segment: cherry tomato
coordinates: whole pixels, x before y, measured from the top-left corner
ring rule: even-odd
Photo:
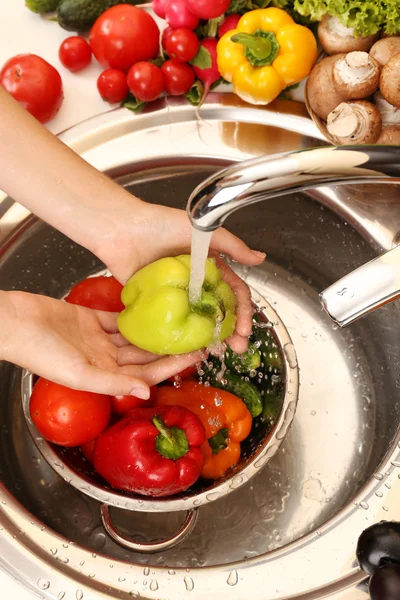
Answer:
[[[241,15],[237,14],[232,14],[227,16],[221,24],[218,29],[218,38],[220,38],[226,33],[236,28],[241,17]]]
[[[153,64],[148,62],[138,62],[130,68],[127,79],[129,88],[132,94],[141,102],[151,102],[160,96],[164,90],[164,77],[160,68]]]
[[[95,22],[90,33],[90,44],[94,55],[103,66],[128,71],[131,66],[138,62],[156,58],[159,50],[159,30],[156,23],[152,17],[142,9],[131,5],[121,4],[112,7],[105,11]]]
[[[59,57],[61,64],[72,72],[77,72],[85,68],[91,62],[92,54],[90,46],[86,40],[79,36],[70,36],[61,43],[59,50]]]
[[[74,390],[49,381],[40,377],[34,387],[30,402],[30,414],[33,422],[43,437],[52,443],[68,447],[82,446],[99,436],[106,428],[110,419],[110,396]]]
[[[115,69],[107,69],[100,74],[97,81],[97,87],[101,97],[105,100],[111,103],[118,103],[123,101],[127,96],[129,92],[126,75],[123,71]]]
[[[157,391],[157,386],[150,387],[150,398],[147,400],[140,399],[133,396],[111,396],[111,410],[114,415],[124,415],[128,412],[134,408],[141,407],[147,407],[151,406],[151,403],[155,398]]]
[[[93,463],[93,457],[95,444],[96,440],[92,440],[81,446],[81,452],[88,462]]]
[[[163,48],[166,48],[166,45],[168,37],[172,34],[174,30],[172,27],[168,26],[164,29],[162,36],[162,44]]]
[[[178,29],[176,30],[172,30],[166,37],[164,47],[170,58],[174,58],[185,63],[191,61],[197,54],[199,47],[199,41],[194,32],[189,29]]]
[[[63,90],[61,77],[56,69],[46,61],[36,55],[30,54],[22,54],[12,58],[5,64],[0,72],[0,84],[30,113],[42,123],[46,123],[55,117],[61,106],[63,99]]]
[[[164,75],[165,85],[165,89],[167,93],[173,96],[179,96],[188,92],[195,81],[195,75],[191,66],[187,64],[182,63],[175,59],[169,59],[162,65],[161,69]]]
[[[87,307],[92,309],[113,312],[120,312],[125,308],[121,301],[121,294],[123,286],[113,277],[98,276],[86,279],[80,282],[73,287],[65,299],[69,303]]]
[[[230,4],[230,0],[186,0],[188,8],[191,12],[201,19],[207,20],[220,17],[228,10]]]
[[[199,18],[190,11],[187,4],[187,0],[170,0],[166,6],[165,15],[166,22],[174,29],[187,28],[191,30],[195,30],[199,23]]]

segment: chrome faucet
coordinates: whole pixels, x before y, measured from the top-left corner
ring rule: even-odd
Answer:
[[[212,231],[220,227],[229,215],[244,206],[293,192],[303,191],[320,186],[363,183],[400,184],[400,147],[370,146],[343,146],[305,150],[245,161],[225,169],[208,178],[193,191],[188,202],[187,211],[192,224],[197,230]],[[319,295],[323,307],[332,320],[342,327],[347,325],[400,296],[400,245],[357,269],[336,282]]]

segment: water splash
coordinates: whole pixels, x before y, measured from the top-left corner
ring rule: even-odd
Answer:
[[[208,256],[208,253],[211,240],[212,232],[205,232],[197,230],[193,228],[192,231],[191,259],[191,268],[189,290],[189,297],[190,303],[195,304],[200,301],[201,293],[205,275],[206,260]]]

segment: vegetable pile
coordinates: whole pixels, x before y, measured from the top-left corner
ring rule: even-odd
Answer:
[[[307,98],[310,109],[324,124],[330,141],[335,144],[400,144],[400,52],[400,37],[388,37],[380,39],[375,35],[355,37],[353,32],[343,28],[336,18],[327,16],[319,23],[318,34],[320,42],[328,56],[317,63],[309,76],[306,87]]]
[[[269,324],[264,321],[262,314],[255,313],[253,324],[253,332],[247,352],[242,355],[236,354],[228,347],[217,356],[210,356],[203,362],[152,388],[150,401],[129,396],[111,397],[104,395],[73,390],[41,378],[35,384],[30,402],[30,415],[41,435],[53,444],[78,451],[109,486],[125,492],[157,497],[169,496],[189,490],[196,482],[205,485],[226,475],[238,464],[242,455],[248,456],[274,425],[280,415],[283,398],[283,371],[280,354]],[[87,279],[74,286],[67,296],[65,301],[99,310],[117,311],[124,307],[121,301],[122,286],[112,277],[99,276]],[[163,259],[175,261],[163,266],[164,273],[170,269],[171,279],[176,285],[176,266],[186,267],[185,260]],[[207,264],[208,277],[218,278],[214,271],[215,264]],[[143,281],[139,276],[140,285],[148,284],[151,272]],[[206,342],[202,338],[196,340],[196,347]],[[200,329],[206,329],[202,315]],[[213,323],[213,311],[210,318]]]

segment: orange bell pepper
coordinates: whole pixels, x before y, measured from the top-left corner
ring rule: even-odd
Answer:
[[[194,381],[186,380],[178,388],[170,386],[159,387],[155,399],[155,406],[168,405],[177,405],[186,407],[200,418],[205,428],[207,440],[201,447],[205,460],[201,473],[204,478],[211,479],[217,479],[223,476],[227,470],[239,461],[241,452],[240,443],[249,435],[252,425],[252,418],[250,413],[243,401],[229,392],[211,387],[207,387]]]

